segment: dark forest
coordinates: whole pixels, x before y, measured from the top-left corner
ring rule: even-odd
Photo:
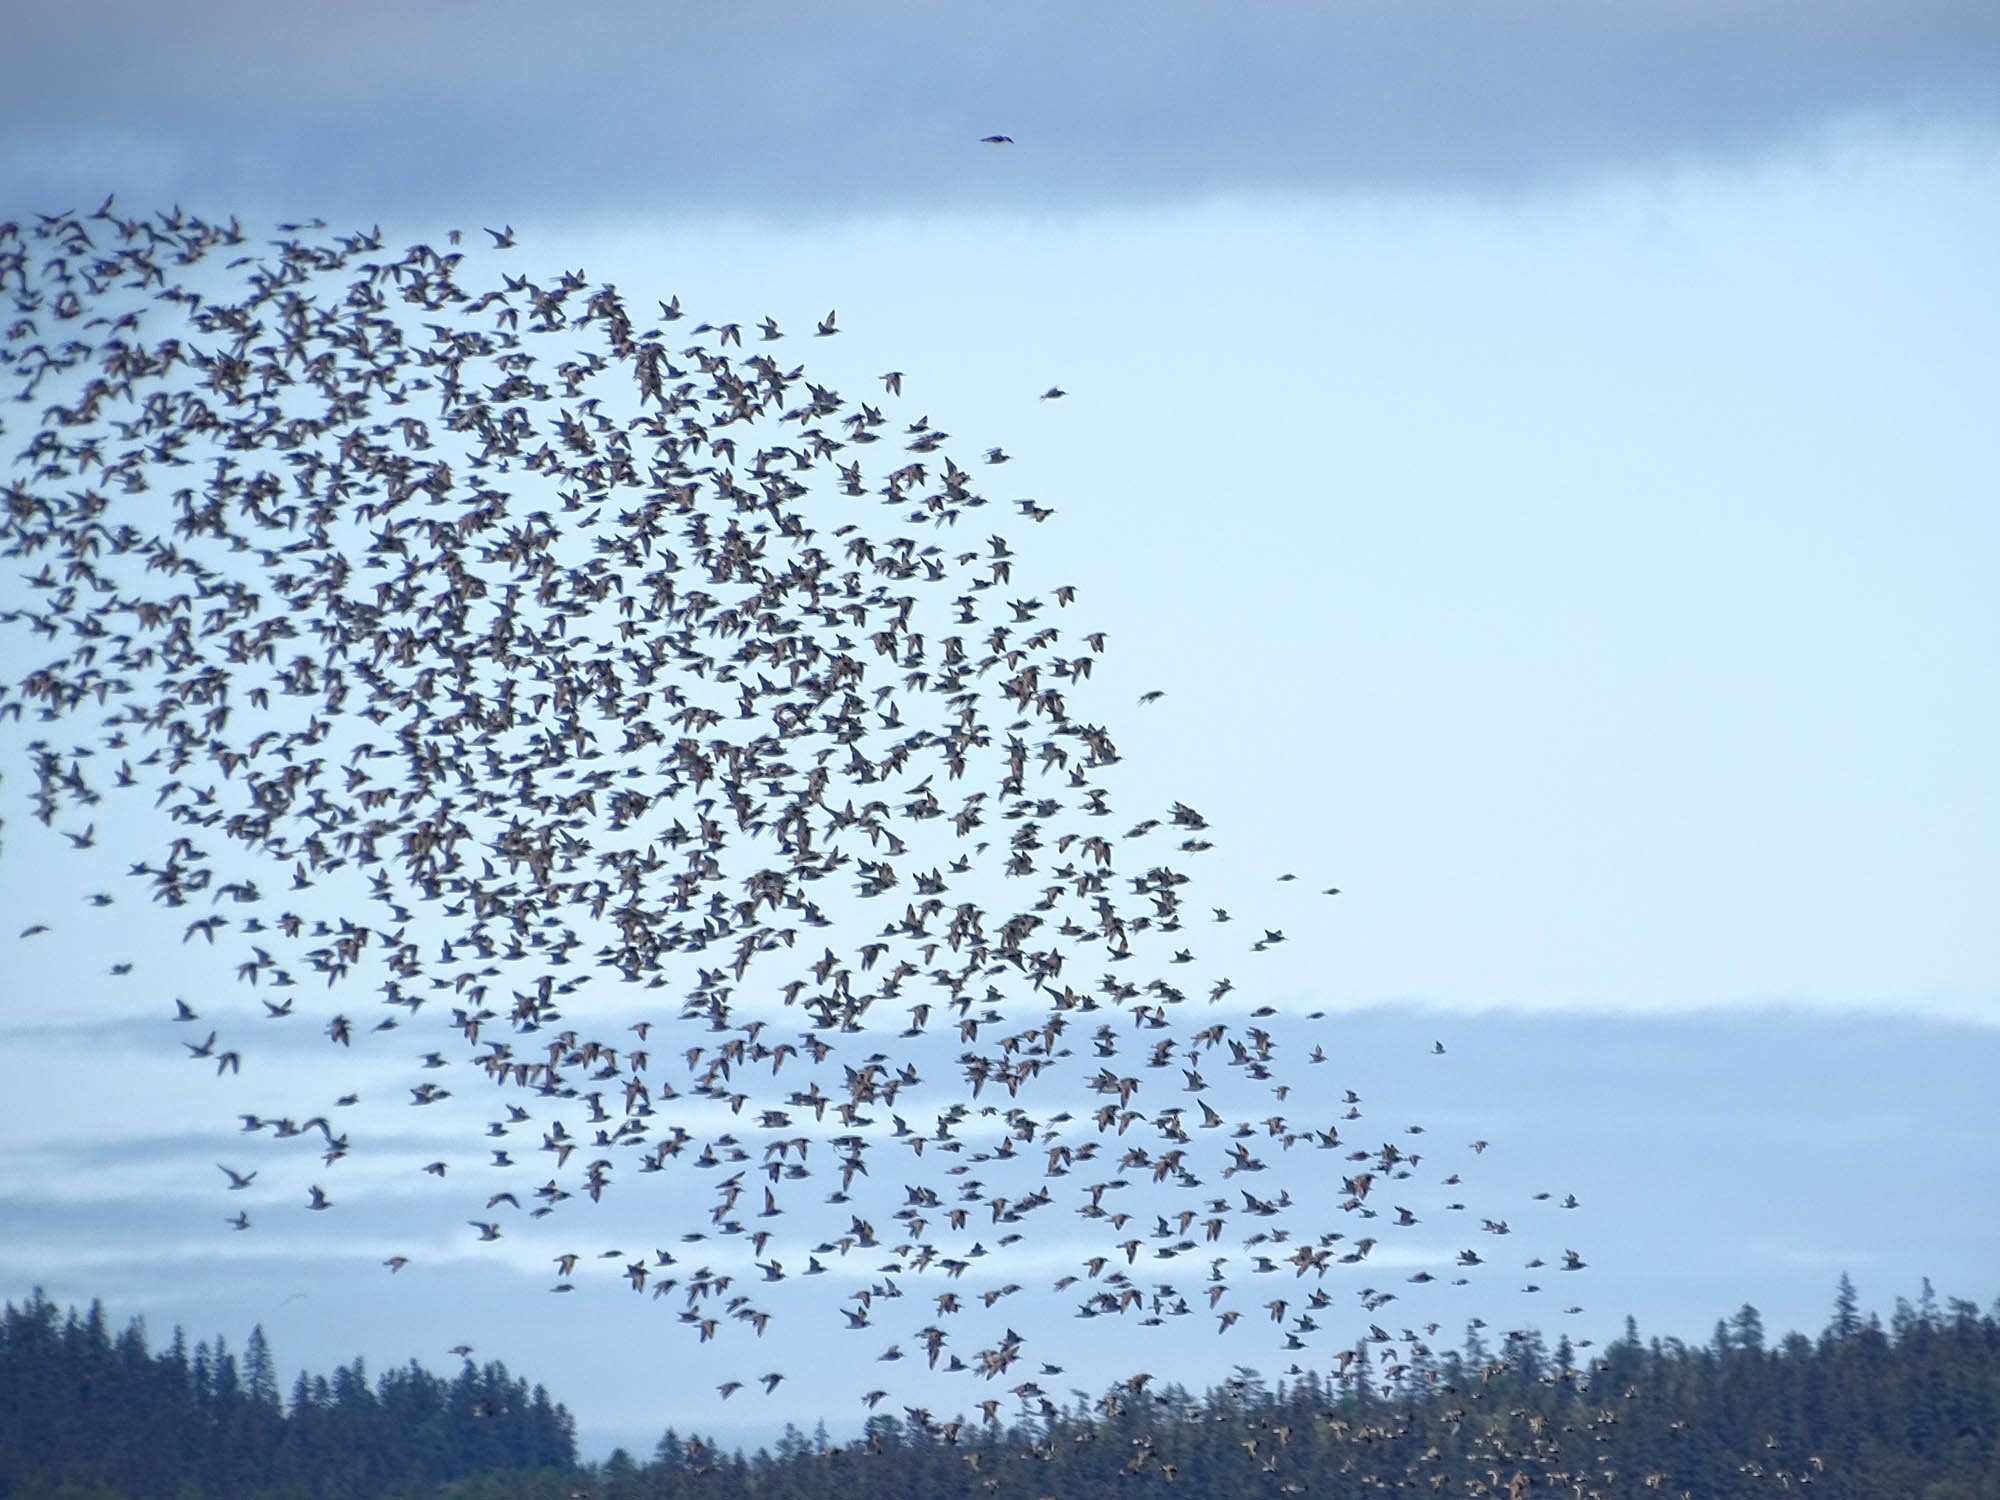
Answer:
[[[1831,1500],[1996,1500],[2000,1495],[2000,1313],[1963,1300],[1899,1299],[1889,1322],[1861,1313],[1853,1285],[1843,1277],[1825,1329],[1771,1340],[1747,1303],[1700,1345],[1627,1333],[1585,1362],[1565,1339],[1551,1347],[1534,1331],[1490,1340],[1473,1326],[1459,1349],[1381,1380],[1364,1342],[1344,1370],[1275,1384],[1241,1366],[1201,1394],[1136,1379],[1063,1408],[1045,1398],[949,1416],[913,1409],[874,1414],[862,1436],[842,1441],[792,1430],[773,1448],[744,1454],[669,1427],[644,1460],[619,1449],[600,1465],[578,1462],[574,1418],[549,1393],[492,1362],[440,1376],[415,1364],[370,1376],[359,1359],[327,1376],[300,1375],[285,1394],[260,1329],[236,1353],[219,1337],[189,1347],[181,1330],[157,1350],[138,1321],[114,1333],[101,1306],[63,1310],[39,1294],[0,1318],[0,1495],[10,1500],[351,1500],[429,1496],[444,1500],[1017,1500],[1068,1500],[1167,1487],[1200,1497],[1376,1494],[1614,1497],[1683,1496],[1714,1500],[1806,1490]]]

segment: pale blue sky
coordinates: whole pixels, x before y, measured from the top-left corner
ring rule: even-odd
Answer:
[[[1775,1327],[1818,1324],[1843,1268],[1878,1306],[1930,1274],[1944,1293],[1991,1300],[2000,1112],[1979,1080],[2000,1074],[1996,513],[2000,235],[1999,30],[1986,7],[1712,5],[1600,15],[1596,7],[1289,10],[1110,9],[1083,23],[1034,7],[872,7],[832,26],[804,8],[600,10],[594,31],[439,7],[387,54],[372,35],[224,5],[170,31],[119,7],[28,7],[20,26],[45,60],[0,136],[0,217],[120,201],[382,224],[392,246],[506,221],[522,233],[512,271],[584,267],[641,300],[678,294],[694,316],[808,328],[831,305],[846,332],[800,351],[815,376],[856,394],[899,367],[911,401],[974,451],[997,442],[1015,457],[989,492],[1055,507],[1047,526],[1012,525],[1027,588],[1072,583],[1111,643],[1095,694],[1124,751],[1120,808],[1191,801],[1218,826],[1214,901],[1276,911],[1298,941],[1270,955],[1265,992],[1297,1010],[1347,1010],[1357,1070],[1400,1109],[1492,1140],[1480,1202],[1574,1189],[1589,1332],[1606,1338],[1630,1310],[1648,1331],[1694,1338],[1745,1299]],[[442,1359],[457,1330],[574,1405],[594,1442],[852,1412],[803,1377],[758,1409],[719,1405],[707,1377],[573,1331],[634,1305],[609,1285],[557,1300],[463,1241],[461,1202],[410,1199],[391,1165],[343,1162],[343,1214],[309,1217],[273,1193],[265,1239],[220,1229],[234,1109],[310,1066],[281,1052],[228,1098],[186,1082],[168,1001],[201,974],[131,892],[115,922],[80,905],[99,876],[26,821],[9,761],[0,1038],[26,1088],[0,1107],[0,1296],[35,1286],[236,1340],[261,1319],[287,1361]],[[1083,1377],[1117,1373],[1056,1302],[1034,1310],[1012,1311]],[[447,1265],[387,1279],[375,1262],[412,1223]],[[115,944],[140,943],[154,963],[142,995],[93,972]],[[1498,1282],[1467,1313],[1563,1325]],[[1198,1340],[1168,1360],[1195,1383],[1246,1355]],[[1329,904],[1266,885],[1280,869],[1344,890]],[[62,950],[12,938],[36,919],[77,936]]]

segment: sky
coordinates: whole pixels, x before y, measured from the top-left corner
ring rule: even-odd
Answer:
[[[1544,1225],[1590,1261],[1578,1316],[1497,1290],[1442,1311],[1611,1338],[1629,1311],[1647,1332],[1695,1339],[1746,1300],[1774,1327],[1819,1328],[1843,1270],[1876,1308],[1919,1287],[1990,1302],[2000,1111],[1981,1081],[2000,1074],[1994,590],[2000,327],[2000,18],[1974,4],[1716,4],[1674,5],[1041,6],[368,6],[19,6],[23,91],[0,131],[0,219],[101,201],[382,227],[391,245],[511,224],[539,275],[573,267],[705,317],[806,328],[833,307],[844,332],[800,354],[844,390],[904,369],[906,398],[974,446],[1005,445],[1007,486],[1055,513],[1011,532],[1041,584],[1075,583],[1112,643],[1095,686],[1119,729],[1121,807],[1191,802],[1218,827],[1217,888],[1287,924],[1263,985],[1290,1018],[1322,1010],[1351,1085],[1404,1118],[1484,1139],[1482,1201],[1574,1192],[1581,1207]],[[462,1337],[571,1404],[591,1452],[690,1426],[759,1439],[779,1420],[852,1422],[830,1375],[745,1414],[646,1342],[626,1348],[615,1285],[548,1302],[525,1248],[481,1251],[447,1210],[422,1221],[449,1273],[384,1275],[421,1138],[349,1164],[340,1233],[295,1211],[255,1237],[222,1229],[234,1118],[263,1084],[188,1088],[170,997],[204,980],[167,915],[84,907],[98,874],[25,814],[18,759],[4,766],[0,909],[64,933],[61,946],[11,938],[0,1031],[21,1087],[0,1104],[0,1295],[104,1296],[111,1313],[240,1339],[261,1321],[287,1364],[432,1362]],[[1054,1313],[1028,1311],[1081,1385],[1112,1358]],[[1198,1340],[1167,1362],[1197,1386],[1245,1355]],[[122,944],[153,961],[141,995],[103,975],[95,957]],[[308,1077],[313,1063],[274,1047],[274,1075]]]

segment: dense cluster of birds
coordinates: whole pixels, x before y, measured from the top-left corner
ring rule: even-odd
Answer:
[[[253,994],[171,999],[197,1066],[234,1079],[283,1028],[316,1028],[325,1079],[365,1048],[409,1063],[401,1108],[479,1113],[462,1154],[410,1169],[479,1184],[462,1233],[480,1242],[572,1225],[549,1265],[557,1293],[600,1264],[673,1312],[694,1341],[756,1350],[787,1284],[851,1288],[788,1309],[857,1331],[872,1410],[899,1368],[970,1376],[989,1420],[1007,1397],[1042,1404],[1059,1366],[1028,1356],[1008,1299],[1052,1298],[1122,1331],[1187,1322],[1264,1328],[1276,1349],[1346,1369],[1364,1347],[1387,1374],[1424,1363],[1447,1288],[1488,1262],[1516,1271],[1507,1222],[1454,1199],[1483,1141],[1432,1151],[1420,1123],[1371,1124],[1307,1025],[1230,977],[1288,934],[1192,899],[1188,870],[1211,845],[1208,820],[1184,802],[1136,817],[1113,810],[1116,742],[1083,708],[1106,637],[1068,624],[1073,586],[1027,587],[1029,560],[983,518],[989,503],[929,418],[896,414],[902,371],[857,398],[808,377],[777,322],[712,324],[575,273],[467,282],[516,241],[388,250],[381,235],[287,223],[270,241],[180,212],[127,217],[112,204],[0,227],[1,385],[16,434],[4,491],[1,725],[35,816],[99,858],[103,797],[139,799],[119,837],[159,836],[129,873]],[[324,1157],[300,1210],[333,1211],[358,1121],[392,1101],[338,1081],[282,1116],[244,1115],[245,1135]],[[672,1233],[648,1252],[592,1243],[576,1208],[650,1175]],[[1585,1264],[1549,1213],[1523,1290],[1562,1285]],[[786,1374],[756,1357],[718,1390],[775,1389]],[[237,1160],[219,1186],[256,1206],[258,1168]],[[385,1264],[422,1269],[414,1243]],[[832,311],[805,338],[840,335]]]

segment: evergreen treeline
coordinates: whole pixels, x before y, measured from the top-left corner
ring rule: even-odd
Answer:
[[[1201,1396],[1141,1381],[1063,1408],[1036,1397],[1012,1421],[882,1409],[854,1443],[789,1432],[776,1448],[745,1456],[669,1430],[646,1463],[620,1450],[602,1465],[576,1466],[569,1414],[495,1365],[446,1382],[413,1366],[369,1385],[358,1362],[327,1380],[302,1380],[281,1403],[260,1336],[238,1362],[221,1343],[151,1355],[136,1325],[114,1341],[99,1310],[63,1315],[39,1296],[0,1325],[0,1500],[86,1500],[427,1495],[448,1500],[1078,1500],[1164,1486],[1193,1498],[1414,1495],[1724,1500],[1802,1490],[1829,1500],[2000,1500],[2000,1304],[1987,1314],[1970,1302],[1900,1301],[1888,1325],[1862,1314],[1844,1276],[1831,1322],[1816,1340],[1797,1333],[1768,1344],[1757,1310],[1746,1305],[1701,1345],[1627,1335],[1581,1367],[1566,1340],[1551,1349],[1533,1332],[1489,1342],[1476,1326],[1458,1351],[1378,1372],[1363,1344],[1341,1380],[1312,1374],[1271,1386],[1247,1369]]]
[[[369,1379],[359,1358],[328,1377],[299,1377],[285,1401],[262,1329],[253,1330],[239,1359],[222,1338],[188,1349],[179,1329],[164,1352],[151,1351],[142,1322],[113,1335],[100,1305],[64,1312],[37,1292],[24,1306],[9,1303],[0,1317],[0,1500],[358,1500],[432,1492],[446,1481],[495,1470],[575,1470],[574,1419],[541,1388],[510,1378],[503,1364],[465,1365],[452,1381],[412,1365]]]
[[[1270,1387],[1246,1370],[1197,1399],[1181,1389],[1125,1388],[1005,1426],[912,1413],[874,1418],[865,1441],[837,1447],[792,1431],[775,1449],[744,1457],[668,1431],[648,1464],[620,1452],[570,1486],[503,1478],[451,1486],[450,1500],[564,1500],[582,1489],[598,1500],[1084,1500],[1146,1488],[1165,1497],[1361,1497],[1391,1490],[1419,1495],[1723,1500],[1803,1491],[1828,1500],[2000,1500],[2000,1304],[1986,1316],[1971,1302],[1899,1302],[1890,1326],[1859,1314],[1852,1284],[1843,1277],[1833,1320],[1817,1340],[1794,1333],[1769,1346],[1757,1310],[1746,1305],[1703,1346],[1628,1334],[1581,1368],[1566,1340],[1551,1349],[1533,1332],[1490,1344],[1475,1327],[1462,1350],[1381,1376],[1362,1349],[1343,1382],[1312,1376]]]

